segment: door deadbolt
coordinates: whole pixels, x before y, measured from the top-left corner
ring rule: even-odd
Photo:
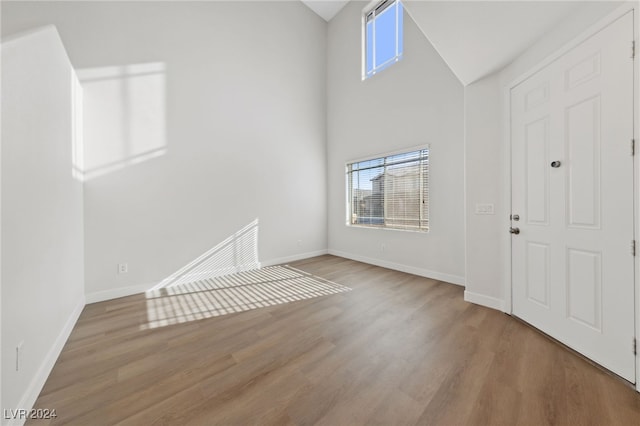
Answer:
[[[509,230],[510,233],[513,234],[517,235],[521,232],[520,231],[518,227],[511,227]]]
[[[551,167],[555,168],[559,168],[561,164],[561,161],[559,161],[555,160],[557,161],[552,161],[551,163]]]
[[[511,219],[514,221],[519,221],[520,218],[518,214],[514,214]]]

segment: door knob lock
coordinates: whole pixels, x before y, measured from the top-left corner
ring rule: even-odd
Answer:
[[[559,168],[561,165],[561,161],[559,161],[555,160],[557,161],[552,161],[551,163],[551,167],[554,168]]]
[[[517,227],[510,227],[509,232],[512,234],[518,235],[520,232],[519,228]]]

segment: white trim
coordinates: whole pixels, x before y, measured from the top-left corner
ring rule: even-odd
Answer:
[[[282,257],[269,260],[270,261],[260,262],[263,267],[267,266],[271,266],[278,265],[299,260],[310,258],[323,255],[328,254],[328,250],[325,249],[321,250]]]
[[[361,14],[361,50],[360,48],[361,54],[361,81],[365,81],[367,79],[366,70],[366,13],[365,11],[375,0],[368,5],[364,8]]]
[[[362,12],[363,16],[376,6],[382,0],[371,0],[362,10]]]
[[[260,262],[254,262],[241,265],[202,271],[194,273],[179,275],[172,278],[166,278],[151,288],[144,291],[156,290],[161,288],[166,287],[189,283],[224,275],[228,275],[251,270],[259,269],[261,266]]]
[[[505,233],[501,236],[502,240],[502,246],[505,248],[504,253],[505,258],[503,262],[502,276],[505,312],[511,315],[513,306],[512,299],[512,272],[511,268],[512,256],[512,241],[511,234],[506,231],[511,225],[510,215],[512,214],[512,189],[511,166],[512,161],[511,154],[511,88],[505,89],[502,105],[503,110],[502,114],[504,127],[502,140],[503,148],[503,164],[505,164],[503,171],[504,188],[503,195],[503,206],[502,216],[505,220]]]
[[[86,302],[87,304],[100,302],[128,296],[144,293],[155,288],[161,281],[150,283],[133,285],[125,287],[120,287],[112,289],[90,293],[86,294]],[[265,266],[271,266],[322,255],[327,254],[327,250],[320,250],[318,251],[308,252],[269,260],[269,261],[252,264],[256,268],[247,268],[246,265],[241,270],[235,267],[231,268],[227,271],[223,270],[216,270],[214,275],[218,276],[224,274],[225,272],[230,274],[240,272],[244,270],[258,269]],[[192,274],[194,281],[204,276],[212,276],[212,272],[204,272],[197,274]]]
[[[196,281],[214,276],[228,275],[230,274],[242,272],[250,270],[258,269],[262,266],[260,262],[256,262],[235,266],[217,269],[213,270],[203,271],[197,273],[187,274],[180,277],[180,281],[184,282],[186,278],[190,282]]]
[[[466,285],[464,277],[450,274],[433,271],[421,268],[377,259],[330,249],[328,251],[329,254],[369,264],[408,273],[445,282],[462,286]]]
[[[29,410],[33,407],[53,368],[59,356],[82,312],[85,305],[85,297],[82,296],[63,327],[41,364],[35,375],[30,382],[25,392],[18,403],[17,408]],[[7,425],[23,425],[27,419],[10,419]]]
[[[146,284],[141,284],[124,287],[120,287],[112,289],[90,293],[86,294],[86,303],[88,304],[100,302],[142,293],[152,288],[152,287],[158,283],[150,283]]]
[[[637,151],[640,132],[639,130],[640,120],[640,72],[638,64],[638,47],[640,43],[640,30],[639,26],[640,18],[640,12],[637,6],[634,10],[633,20],[634,24],[634,38],[636,51],[634,61],[634,125],[634,137],[636,145],[636,152],[634,158],[634,232],[636,241],[640,241],[639,217],[640,211],[640,199],[639,195],[640,187],[639,181],[640,175],[640,156]],[[640,263],[638,255],[634,259],[635,285],[635,293],[636,297],[635,304],[635,334],[636,341],[640,339]],[[635,387],[636,391],[640,392],[640,356],[636,355],[636,382]]]
[[[464,295],[464,300],[468,302],[483,306],[500,311],[505,312],[505,302],[500,299],[472,292],[465,290]]]
[[[467,132],[467,90],[466,86],[463,86],[463,164],[463,210],[464,214],[463,217],[463,241],[464,263],[464,275],[467,279],[469,275],[468,237],[468,217],[467,205],[468,207],[467,198],[468,192],[467,177],[468,173],[467,172],[467,149],[468,145]],[[465,282],[465,289],[467,286]]]

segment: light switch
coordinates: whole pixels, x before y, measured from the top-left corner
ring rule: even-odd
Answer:
[[[475,214],[478,215],[491,215],[495,214],[494,211],[494,204],[481,203],[477,203],[475,209]]]

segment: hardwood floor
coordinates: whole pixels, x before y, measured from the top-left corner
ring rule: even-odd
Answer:
[[[328,255],[292,263],[294,267],[354,289],[347,292],[157,328],[148,328],[147,303],[143,294],[86,306],[34,407],[55,409],[58,416],[51,424],[103,425],[215,425],[219,424],[346,425],[370,424],[391,425],[570,425],[640,424],[640,395],[621,379],[611,376],[530,327],[502,313],[465,302],[461,287]]]

